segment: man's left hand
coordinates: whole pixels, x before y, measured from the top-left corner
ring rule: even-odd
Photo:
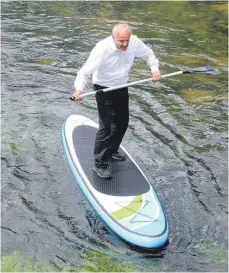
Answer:
[[[162,79],[162,75],[161,75],[160,71],[156,71],[158,72],[153,72],[152,74],[152,78],[154,81],[158,81]]]

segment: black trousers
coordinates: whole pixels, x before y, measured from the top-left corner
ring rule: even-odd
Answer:
[[[111,157],[112,153],[117,152],[128,126],[129,118],[129,99],[128,88],[122,88],[114,91],[98,93],[95,94],[98,109],[99,123],[99,128],[96,134],[95,144],[94,149],[94,153],[95,165],[98,167],[102,167],[106,164],[108,164]],[[94,84],[94,90],[102,89],[106,88],[106,87]]]

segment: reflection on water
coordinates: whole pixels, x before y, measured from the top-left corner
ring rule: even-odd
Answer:
[[[125,271],[225,271],[227,267],[227,191],[227,132],[228,128],[227,105],[227,2],[149,2],[45,2],[2,2],[2,187],[2,254],[4,258],[4,269],[15,260],[19,271],[23,255],[30,255],[40,261],[49,261],[51,265],[40,262],[40,271],[63,270],[111,271],[109,265],[113,260],[112,268],[119,270],[119,262]],[[127,244],[110,231],[97,216],[79,189],[71,174],[61,145],[60,134],[62,124],[70,114],[79,113],[97,121],[97,112],[94,98],[90,97],[79,103],[71,103],[68,98],[73,91],[73,84],[77,71],[85,61],[95,43],[110,34],[113,24],[123,20],[130,24],[135,34],[141,38],[153,49],[160,60],[162,73],[166,74],[184,69],[209,65],[216,66],[222,73],[216,76],[208,75],[183,75],[165,79],[160,83],[140,85],[129,88],[130,98],[130,123],[123,144],[139,164],[156,190],[168,216],[170,231],[169,245],[158,251],[143,250]],[[149,78],[149,69],[143,61],[136,61],[130,74],[130,81]],[[103,258],[104,264],[97,264]],[[92,90],[89,83],[88,91]]]

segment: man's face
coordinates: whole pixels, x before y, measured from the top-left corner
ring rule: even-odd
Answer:
[[[113,36],[114,41],[117,48],[123,51],[126,51],[128,47],[129,42],[131,34],[131,32],[127,31],[129,32],[124,31],[126,32],[121,32],[117,33],[114,35]]]

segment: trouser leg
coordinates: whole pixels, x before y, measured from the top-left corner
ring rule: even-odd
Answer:
[[[94,153],[95,165],[98,167],[102,167],[107,164],[108,164],[111,156],[110,143],[111,132],[112,114],[112,102],[106,99],[103,93],[101,94],[96,94],[96,99],[98,110],[99,123],[99,127],[97,131],[95,140]],[[94,84],[94,90],[99,89]]]
[[[127,88],[123,88],[123,90],[119,90],[119,95],[113,106],[112,124],[111,127],[111,137],[110,141],[111,149],[111,153],[114,153],[118,151],[120,145],[123,138],[128,127],[129,117],[129,99],[128,90]]]

